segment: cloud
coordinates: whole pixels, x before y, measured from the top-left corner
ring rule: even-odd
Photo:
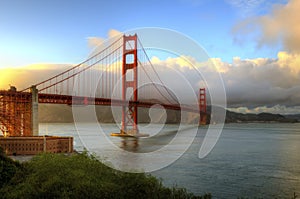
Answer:
[[[300,18],[299,12],[300,8],[300,0],[290,0],[286,5],[278,4],[273,6],[271,13],[267,15],[246,19],[237,24],[233,29],[233,31],[236,36],[248,34],[253,33],[254,30],[258,30],[257,41],[258,47],[266,45],[282,44],[285,50],[291,53],[300,53],[300,28],[299,24]]]
[[[258,113],[267,112],[275,114],[299,114],[300,112],[300,106],[295,106],[291,107],[282,105],[277,104],[279,105],[277,105],[270,107],[266,106],[262,106],[254,108],[243,107],[233,108],[228,108],[228,110],[232,111],[246,114],[247,113],[253,113],[257,114]]]
[[[91,48],[94,48],[100,45],[104,42],[104,39],[97,37],[89,37],[87,38],[88,42],[88,46]]]
[[[9,85],[14,85],[20,90],[21,90],[51,77],[67,69],[71,68],[74,64],[60,64],[38,63],[28,65],[12,67],[0,67],[0,89],[8,89]],[[88,37],[87,39],[88,45],[93,51],[90,56],[99,51],[100,50],[96,48],[102,45],[107,39],[102,38],[98,37]],[[108,39],[112,39],[122,34],[121,32],[113,29],[109,30],[107,35]]]
[[[280,68],[284,69],[288,71],[295,76],[299,76],[300,68],[300,55],[298,54],[289,54],[286,52],[279,52],[278,55],[278,63],[280,67]]]
[[[290,113],[299,113],[300,111],[291,107],[300,107],[300,69],[297,67],[300,61],[300,57],[286,52],[279,52],[276,59],[265,58],[249,59],[242,59],[238,57],[234,57],[231,63],[225,62],[218,58],[211,58],[205,62],[198,62],[192,57],[187,56],[171,57],[161,61],[158,57],[152,57],[151,60],[154,67],[164,84],[176,93],[186,97],[187,102],[190,96],[189,92],[178,79],[181,76],[197,92],[200,87],[206,87],[208,83],[212,89],[216,89],[214,83],[216,78],[220,73],[223,79],[227,97],[228,106],[234,110],[242,112],[257,112]],[[50,77],[71,67],[71,65],[51,64],[35,64],[30,66],[11,69],[0,69],[1,78],[1,83],[10,83],[18,87],[19,89],[24,88]],[[208,81],[206,83],[200,73],[208,75],[204,78]],[[7,89],[8,85],[0,84],[1,87]],[[149,76],[155,77],[150,71]],[[140,74],[144,71],[140,68]],[[154,81],[159,82],[154,78]],[[200,74],[196,72],[199,70]]]
[[[108,32],[108,38],[94,37],[89,37],[87,38],[88,42],[88,46],[92,48],[93,49],[100,46],[101,45],[108,39],[112,39],[116,37],[121,36],[123,33],[119,31],[114,29],[110,29]]]
[[[253,15],[258,9],[263,7],[262,5],[266,3],[268,1],[264,0],[226,0],[226,2],[227,2],[231,5],[238,10],[241,15],[246,16]]]
[[[160,60],[156,57],[152,57],[152,62],[163,80],[172,82],[173,87],[181,88],[180,82],[171,80],[173,76],[171,68],[176,71],[180,71],[193,87],[196,90],[203,86],[204,83],[200,76],[195,74],[195,67],[201,72],[205,71],[207,83],[214,89],[214,82],[219,72],[223,79],[226,91],[228,106],[237,110],[241,107],[245,107],[254,111],[255,112],[264,110],[276,113],[281,110],[291,112],[291,108],[278,109],[278,106],[283,107],[300,106],[300,68],[298,67],[300,63],[300,57],[294,54],[290,54],[286,52],[279,52],[276,59],[265,58],[247,59],[242,59],[238,57],[233,58],[232,63],[225,62],[218,58],[211,58],[206,62],[199,63],[195,60],[187,56],[182,56],[174,58],[169,58],[165,60]]]
[[[262,58],[242,60],[238,58],[233,59],[232,64],[220,62],[219,64],[227,64],[227,71],[222,74],[227,92],[228,101],[228,105],[236,107],[245,106],[245,107],[272,106],[278,105],[295,106],[300,104],[300,70],[296,67],[300,57],[293,54],[292,55],[285,52],[279,52],[277,59]]]
[[[112,38],[121,36],[123,33],[117,30],[113,29],[109,30],[108,34],[108,38],[111,39]]]
[[[70,64],[34,64],[30,65],[11,68],[0,68],[0,89],[8,89],[9,85],[16,86],[18,90],[21,90],[26,88],[32,85],[42,81],[55,75],[63,71],[72,67],[74,65]]]
[[[189,83],[196,93],[200,87],[207,87],[207,83],[212,89],[216,89],[215,81],[221,73],[226,91],[228,106],[233,109],[242,112],[260,112],[267,111],[276,113],[281,111],[290,113],[299,112],[300,102],[300,54],[283,51],[278,53],[276,59],[267,58],[245,59],[234,57],[231,63],[223,61],[221,58],[211,58],[204,62],[199,62],[192,57],[183,55],[176,57],[170,57],[161,61],[158,57],[151,57],[151,61],[154,67],[161,79],[169,88],[185,97],[188,102],[189,96],[188,90],[178,78],[182,77]],[[9,83],[15,86],[20,90],[38,82],[42,81],[70,68],[73,64],[32,64],[32,65],[14,68],[0,69],[0,88],[7,89]],[[109,35],[112,37],[121,33],[117,31],[110,31]],[[95,43],[102,40],[94,39]],[[143,71],[140,67],[139,74]],[[292,106],[297,108],[292,110]],[[205,73],[205,77],[201,76]]]

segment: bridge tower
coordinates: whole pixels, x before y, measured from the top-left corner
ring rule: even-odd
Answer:
[[[206,89],[204,88],[200,88],[199,93],[199,106],[200,116],[199,125],[206,125],[207,123],[207,112],[206,95]]]
[[[123,102],[128,101],[126,97],[128,92],[132,92],[132,96],[131,101],[135,102],[133,104],[129,103],[128,106],[122,106],[122,124],[120,134],[125,135],[134,135],[138,134],[137,119],[138,113],[137,106],[136,102],[138,101],[138,74],[137,68],[138,64],[137,51],[137,34],[130,36],[123,35],[123,39],[122,72],[122,98]],[[132,73],[133,78],[127,76],[128,72]]]

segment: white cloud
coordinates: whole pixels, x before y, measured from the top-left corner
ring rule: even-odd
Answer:
[[[91,48],[94,48],[100,45],[104,42],[104,39],[103,38],[95,37],[89,37],[87,38],[88,42],[88,46]]]
[[[113,39],[113,38],[121,36],[123,33],[119,31],[114,29],[110,29],[107,34],[107,38],[95,37],[89,37],[87,38],[89,47],[94,48],[95,48],[101,45],[108,39]]]
[[[112,38],[121,36],[123,33],[117,30],[113,29],[109,30],[108,34],[108,38],[111,39]]]
[[[264,8],[267,1],[265,0],[226,0],[226,2],[227,2],[235,8],[242,16],[246,16],[253,15],[259,10],[263,9]]]
[[[241,35],[245,36],[246,34],[253,33],[254,30],[259,30],[259,34],[257,38],[257,43],[259,47],[266,45],[282,44],[285,50],[289,52],[296,53],[300,53],[300,29],[299,25],[300,17],[299,13],[300,7],[300,0],[290,0],[286,5],[278,4],[273,7],[272,12],[268,15],[261,16],[257,17],[249,18],[238,23],[233,29],[234,34],[237,36]]]
[[[244,60],[238,57],[234,57],[232,63],[225,62],[218,58],[212,58],[207,62],[203,63],[199,63],[192,59],[186,56],[183,56],[175,58],[169,58],[163,61],[155,57],[152,59],[155,67],[164,81],[171,81],[174,87],[180,88],[180,82],[172,81],[172,73],[169,69],[171,68],[176,71],[180,71],[191,84],[196,91],[205,84],[199,75],[195,73],[195,67],[201,72],[205,71],[208,76],[206,78],[208,84],[212,84],[211,87],[214,88],[214,82],[218,73],[221,73],[224,83],[227,95],[228,106],[233,107],[259,107],[263,106],[272,107],[278,104],[281,106],[295,106],[300,105],[300,72],[299,63],[300,55],[290,54],[286,52],[278,52],[278,59],[261,58]]]
[[[256,114],[266,112],[276,114],[300,114],[300,106],[293,106],[291,107],[277,104],[277,105],[269,107],[267,106],[263,106],[252,108],[244,107],[232,108],[228,108],[228,110],[232,111],[246,114],[247,113],[252,113]]]

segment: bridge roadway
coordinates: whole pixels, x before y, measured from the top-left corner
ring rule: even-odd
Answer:
[[[102,98],[98,98],[79,96],[64,95],[56,94],[51,94],[39,93],[38,96],[38,102],[40,103],[47,104],[51,104],[82,105],[96,105],[111,106],[109,105],[118,106],[127,106],[128,104],[132,105],[137,104],[138,107],[142,107],[149,108],[156,104],[158,104],[162,106],[166,109],[190,112],[197,113],[199,114],[199,109],[196,109],[192,107],[187,105],[171,104],[156,103],[152,102],[134,101],[126,101],[114,99]],[[3,96],[17,97],[22,96],[19,100],[18,102],[23,101],[29,102],[31,97],[31,93],[29,92],[13,92],[4,90],[0,90],[0,96],[5,97]],[[205,114],[207,113],[201,112],[200,113],[201,114]]]
[[[38,96],[38,101],[39,103],[52,104],[57,104],[78,105],[96,105],[111,106],[109,105],[118,106],[127,106],[128,104],[132,105],[136,104],[138,107],[142,107],[149,108],[156,104],[158,104],[162,106],[166,109],[190,112],[197,113],[199,114],[199,110],[200,109],[195,109],[187,105],[171,104],[163,104],[151,102],[135,101],[126,101],[114,99],[101,98],[97,98],[80,96],[63,95],[53,94],[49,94],[39,93]],[[204,113],[200,113],[201,114],[206,114]]]

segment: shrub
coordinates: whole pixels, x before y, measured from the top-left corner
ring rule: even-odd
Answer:
[[[14,161],[6,156],[2,148],[0,146],[0,188],[1,188],[12,179],[20,167],[20,165],[19,163]]]
[[[13,176],[9,183],[0,190],[0,194],[6,198],[203,198],[197,197],[182,188],[167,188],[163,186],[160,180],[148,174],[126,173],[115,170],[108,167],[96,159],[85,154],[76,154],[68,156],[61,154],[43,154],[36,156],[30,161],[23,164],[23,169],[19,169]]]

